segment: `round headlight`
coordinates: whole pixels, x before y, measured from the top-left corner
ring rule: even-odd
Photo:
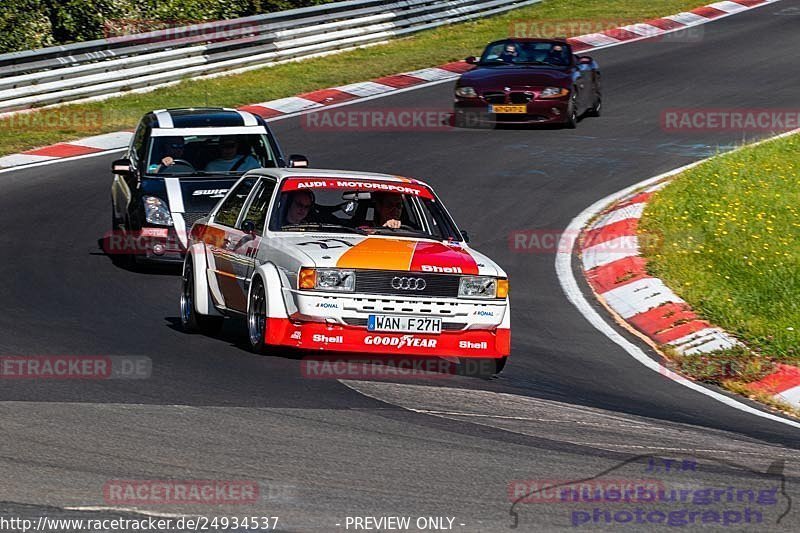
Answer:
[[[464,87],[460,87],[456,88],[455,92],[456,96],[466,98],[476,98],[478,95],[474,88],[466,86]]]

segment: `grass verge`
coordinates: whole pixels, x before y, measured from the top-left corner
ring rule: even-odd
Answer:
[[[649,202],[639,226],[646,245],[642,252],[648,258],[648,271],[661,279],[692,306],[698,314],[742,339],[751,350],[746,352],[712,354],[690,364],[688,373],[697,379],[724,384],[730,377],[742,382],[758,380],[773,360],[800,365],[800,250],[797,246],[800,232],[800,135],[794,135],[717,157],[680,175]],[[734,365],[737,372],[724,372]]]
[[[264,68],[246,73],[207,80],[189,80],[144,94],[132,94],[99,102],[68,105],[32,113],[49,115],[45,117],[32,116],[22,120],[0,120],[0,156],[36,147],[95,134],[134,128],[139,118],[152,109],[207,105],[235,107],[406,71],[438,65],[478,53],[487,42],[509,35],[512,24],[551,21],[600,21],[617,25],[635,22],[684,11],[704,4],[703,0],[606,0],[594,2],[576,2],[569,0],[545,0],[538,4],[518,9],[502,15],[428,31],[383,45],[356,50],[322,58]]]

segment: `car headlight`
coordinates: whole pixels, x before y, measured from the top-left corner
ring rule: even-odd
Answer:
[[[298,288],[303,289],[312,289],[330,291],[340,291],[353,292],[355,289],[355,272],[352,270],[328,269],[301,268],[298,277]]]
[[[565,88],[553,87],[547,87],[540,93],[539,98],[556,98],[566,96],[569,94],[569,90]]]
[[[488,276],[464,276],[460,279],[458,296],[468,298],[505,298],[508,294],[508,279],[500,279]]]
[[[460,87],[456,88],[455,92],[456,96],[466,98],[477,98],[477,93],[473,87],[466,86],[464,87]]]
[[[173,221],[169,209],[164,201],[158,197],[146,196],[143,199],[145,211],[145,218],[147,223],[162,225],[173,225]]]

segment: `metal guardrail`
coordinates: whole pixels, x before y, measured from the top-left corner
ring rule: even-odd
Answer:
[[[523,6],[537,3],[542,0],[453,0],[447,1],[413,0],[393,1],[349,0],[305,8],[224,21],[206,23],[119,37],[0,55],[0,113],[118,94],[135,89],[158,87],[188,78],[269,65],[283,61],[310,57],[376,43],[444,25],[502,13]]]

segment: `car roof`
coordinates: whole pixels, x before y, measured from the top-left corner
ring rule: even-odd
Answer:
[[[204,108],[179,108],[155,110],[151,112],[155,117],[157,122],[154,126],[160,129],[185,128],[203,128],[208,127],[212,128],[227,127],[254,126],[263,124],[253,113],[236,109],[203,107]]]
[[[346,179],[354,181],[385,181],[399,183],[412,183],[429,187],[429,185],[423,181],[396,175],[356,171],[324,169],[296,168],[266,168],[264,169],[256,169],[248,172],[248,175],[257,174],[277,177],[281,181],[290,178],[329,178]]]

